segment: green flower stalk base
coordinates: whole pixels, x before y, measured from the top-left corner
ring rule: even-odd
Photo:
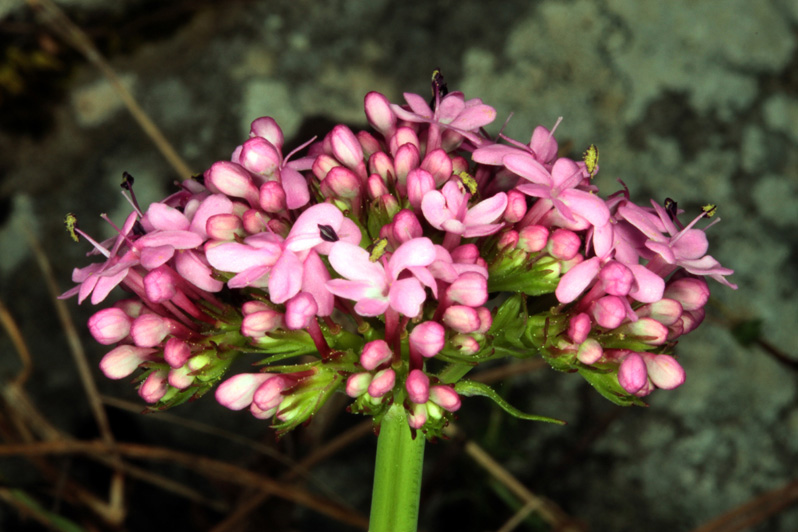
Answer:
[[[369,532],[415,532],[417,528],[424,449],[426,438],[420,432],[413,438],[407,419],[404,407],[400,404],[393,404],[383,419],[380,428],[377,450]]]

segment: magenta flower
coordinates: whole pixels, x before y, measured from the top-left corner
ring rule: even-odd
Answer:
[[[412,268],[425,268],[435,260],[435,248],[428,238],[416,238],[403,243],[391,256],[388,261],[372,262],[367,251],[353,244],[346,242],[338,242],[333,246],[329,256],[330,263],[335,271],[345,279],[332,279],[326,283],[328,290],[337,296],[356,301],[355,311],[362,316],[377,316],[382,314],[390,307],[401,314],[412,318],[418,316],[426,296],[422,283],[414,276],[398,279],[401,273]]]
[[[504,223],[495,223],[502,215],[507,205],[507,195],[501,192],[477,204],[469,209],[468,202],[470,195],[463,190],[457,180],[451,180],[446,183],[441,191],[431,190],[424,195],[421,204],[422,212],[429,223],[434,227],[452,234],[461,235],[466,238],[490,235],[500,230]]]

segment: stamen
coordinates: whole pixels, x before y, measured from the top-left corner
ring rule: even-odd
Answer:
[[[376,262],[384,255],[388,242],[388,238],[380,238],[373,243],[369,248],[370,254],[369,258],[370,262]]]
[[[597,170],[599,158],[599,152],[597,147],[593,144],[591,144],[582,156],[591,179],[593,178]]]
[[[74,213],[68,213],[64,220],[64,224],[71,237],[75,242],[79,242],[79,238],[76,232],[77,226],[77,219]]]
[[[431,86],[432,90],[432,97],[429,105],[434,112],[437,108],[441,98],[442,98],[448,94],[448,88],[443,75],[439,68],[433,70]]]
[[[321,239],[327,242],[336,242],[340,239],[332,227],[328,225],[316,224],[320,231],[320,235]]]
[[[132,175],[125,171],[123,174],[123,180],[121,184],[120,183],[121,188],[130,193],[130,197],[123,191],[123,196],[128,200],[137,212],[141,215],[143,215],[143,212],[139,206],[133,191],[133,187],[134,179]]]
[[[678,213],[678,206],[676,201],[670,198],[666,198],[663,203],[665,209],[669,216],[671,221],[675,221]]]

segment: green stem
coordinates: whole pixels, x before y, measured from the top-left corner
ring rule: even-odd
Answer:
[[[415,532],[417,528],[425,437],[419,431],[413,439],[407,420],[404,408],[401,404],[393,404],[383,419],[379,431],[369,530],[371,532]]]

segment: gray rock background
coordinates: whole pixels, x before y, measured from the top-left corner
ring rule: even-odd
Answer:
[[[180,2],[71,0],[58,3],[97,40],[128,88],[196,172],[225,157],[246,137],[250,120],[270,114],[298,144],[321,119],[363,125],[362,97],[374,89],[399,102],[403,91],[427,94],[431,69],[441,67],[451,88],[482,99],[499,111],[495,130],[509,113],[515,113],[505,132],[523,141],[537,124],[550,126],[563,115],[557,139],[572,143],[575,156],[592,142],[602,150],[598,185],[608,195],[622,178],[638,201],[671,197],[690,212],[707,203],[717,203],[722,222],[708,230],[714,256],[735,271],[736,292],[712,283],[714,301],[704,326],[681,342],[677,352],[688,373],[687,383],[676,391],[654,393],[648,409],[619,410],[593,393],[578,377],[543,371],[509,379],[499,390],[522,409],[569,420],[566,428],[519,423],[503,417],[478,399],[467,400],[460,416],[463,428],[535,492],[544,495],[595,531],[688,530],[795,479],[798,460],[797,370],[779,362],[758,345],[742,346],[730,334],[734,321],[762,320],[762,339],[797,360],[798,339],[798,246],[798,4],[789,0],[691,0],[509,1],[491,4],[477,1],[284,1]],[[0,266],[0,297],[20,324],[34,356],[35,372],[28,388],[40,407],[64,431],[93,438],[92,421],[57,318],[20,227],[29,226],[44,245],[63,291],[70,286],[71,267],[84,264],[84,246],[74,246],[62,230],[63,213],[75,211],[90,234],[109,234],[96,214],[106,212],[120,222],[127,210],[117,188],[122,171],[133,173],[142,204],[165,196],[177,176],[130,117],[105,79],[37,21],[23,1],[0,0],[0,45],[29,51],[52,43],[60,66],[26,86],[27,98],[9,96],[0,77]],[[496,530],[514,513],[483,473],[450,441],[428,447],[429,484],[422,505],[422,526],[427,530]],[[362,513],[368,513],[373,437],[313,473]],[[173,426],[115,413],[119,435],[224,456],[236,451]],[[244,415],[232,415],[208,399],[171,412],[271,441],[269,429]],[[287,509],[285,524],[271,524],[274,530],[344,530],[307,511]],[[751,530],[798,531],[798,508],[793,504]],[[20,367],[6,335],[0,336],[0,378],[7,382]],[[137,494],[127,529],[143,530],[141,513],[168,501]],[[24,470],[4,459],[0,464],[3,483],[30,486]],[[177,521],[176,530],[204,530],[223,516],[199,512],[203,519]],[[131,399],[129,384],[98,379],[103,392]],[[98,361],[104,351],[85,335],[91,360]],[[92,311],[70,302],[80,325]],[[20,526],[14,513],[0,509],[0,520]],[[518,530],[545,530],[529,521]]]

